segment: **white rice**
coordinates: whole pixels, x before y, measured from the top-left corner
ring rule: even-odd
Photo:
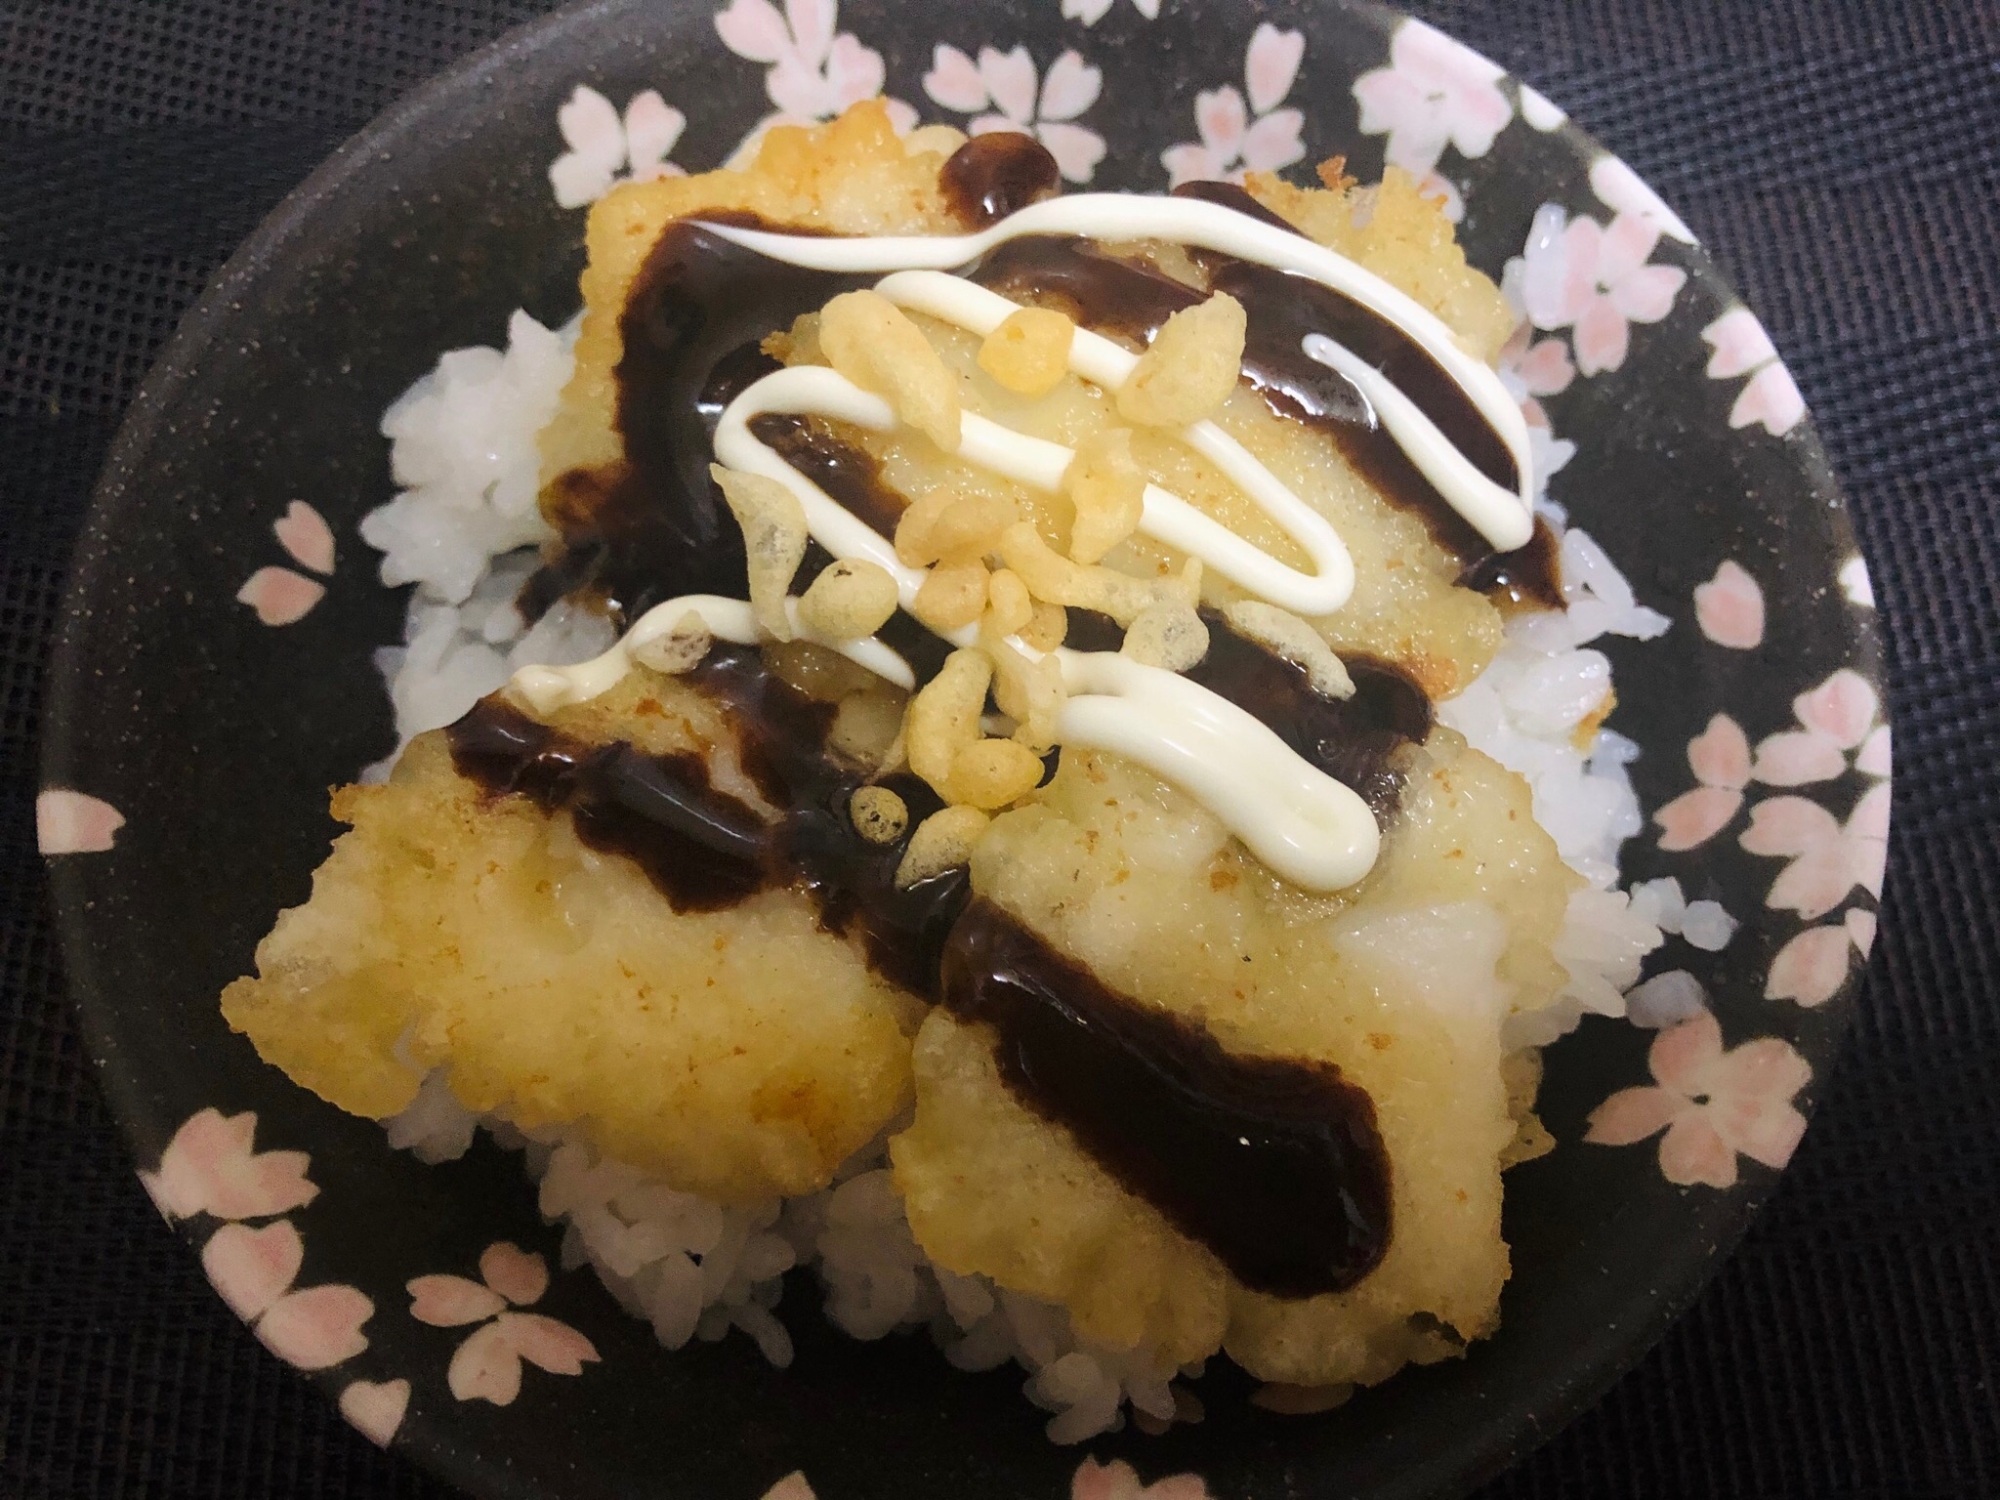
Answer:
[[[677,1191],[563,1133],[527,1136],[502,1119],[476,1120],[456,1103],[440,1070],[405,1111],[385,1122],[391,1143],[433,1163],[463,1155],[481,1123],[502,1146],[522,1150],[546,1220],[564,1223],[564,1266],[590,1265],[613,1296],[671,1348],[741,1330],[779,1367],[792,1360],[792,1339],[777,1314],[787,1270],[812,1267],[825,1291],[825,1315],[858,1340],[926,1327],[954,1367],[983,1371],[1013,1361],[1029,1373],[1023,1394],[1050,1413],[1048,1437],[1069,1444],[1122,1426],[1127,1406],[1147,1429],[1199,1418],[1199,1402],[1173,1380],[1183,1374],[1146,1350],[1112,1351],[1079,1340],[1064,1310],[933,1266],[912,1238],[880,1144],[856,1155],[824,1192],[733,1207]],[[375,653],[395,710],[399,742],[453,721],[524,664],[577,662],[610,646],[614,633],[602,616],[561,604],[527,629],[512,602],[550,534],[536,509],[536,435],[552,417],[573,361],[574,325],[555,332],[516,312],[506,348],[454,350],[387,411],[382,423],[401,493],[362,520],[362,537],[381,552],[384,584],[414,583],[402,645]],[[1616,888],[1618,847],[1642,826],[1627,770],[1639,747],[1603,728],[1578,747],[1577,728],[1600,709],[1611,689],[1610,662],[1589,644],[1607,633],[1648,640],[1667,629],[1596,543],[1545,499],[1541,511],[1560,532],[1564,612],[1515,620],[1495,661],[1461,696],[1439,707],[1440,719],[1532,784],[1535,815],[1589,886],[1573,897],[1555,953],[1572,977],[1553,1005],[1507,1022],[1509,1046],[1543,1046],[1574,1027],[1585,1012],[1617,1016],[1664,927],[1700,948],[1725,944],[1734,924],[1715,902],[1686,902],[1675,882],[1653,882],[1629,894]],[[1575,450],[1535,427],[1537,474],[1544,480]],[[1647,1008],[1669,1017],[1685,1009],[1686,988],[1661,975]]]

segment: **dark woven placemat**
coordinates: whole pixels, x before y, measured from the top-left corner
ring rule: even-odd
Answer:
[[[1766,322],[1814,408],[1857,513],[1889,629],[1898,769],[1888,908],[1859,1025],[1816,1122],[1769,1210],[1693,1312],[1608,1399],[1491,1490],[1492,1497],[1981,1500],[2000,1494],[2000,854],[2000,60],[2000,4],[1858,0],[1441,0],[1414,8],[1544,88],[1679,206]],[[544,5],[532,0],[15,0],[0,7],[0,896],[0,1498],[442,1496],[443,1488],[364,1442],[229,1316],[138,1190],[67,1011],[31,833],[39,678],[71,540],[102,454],[148,362],[214,267],[291,185],[393,96]]]

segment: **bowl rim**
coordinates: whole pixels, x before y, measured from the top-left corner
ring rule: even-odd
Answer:
[[[157,442],[167,414],[265,271],[386,153],[483,84],[501,84],[513,61],[645,4],[643,0],[574,0],[501,33],[396,97],[291,189],[224,261],[157,353],[122,417],[91,492],[70,558],[46,675],[38,771],[41,787],[65,786],[78,751],[71,732],[89,676],[81,625],[101,595],[117,518],[137,501],[144,458]],[[1702,1259],[1644,1293],[1618,1339],[1547,1378],[1540,1395],[1509,1422],[1476,1416],[1468,1425],[1480,1434],[1445,1470],[1430,1470],[1425,1496],[1460,1498],[1536,1451],[1591,1407],[1653,1350],[1724,1266],[1782,1179],[1770,1178],[1709,1205],[1710,1250]],[[45,862],[71,1008],[78,1015],[96,1076],[127,1149],[136,1153],[135,1119],[148,1113],[136,1081],[112,1063],[119,1049],[107,1004],[92,986],[92,949],[79,870],[71,860]],[[454,1444],[397,1444],[397,1455],[438,1477],[485,1495],[492,1461]],[[1795,464],[1823,498],[1843,498],[1815,426],[1809,421],[1797,436]],[[1887,683],[1879,632],[1857,631],[1845,662],[1881,691],[1887,724]],[[1386,36],[1411,13],[1373,0],[1320,0],[1317,8],[1339,11]],[[1861,553],[1845,501],[1819,507],[1814,520],[1843,555]],[[1852,1007],[1844,1005],[1819,1078],[1822,1086],[1852,1038]],[[1700,275],[1735,293],[1702,244],[1689,246]],[[347,1377],[332,1370],[306,1373],[330,1401]],[[1851,970],[1835,999],[1851,1000],[1866,975]],[[1572,124],[1564,128],[1604,150],[1596,138]],[[1812,1101],[1809,1114],[1827,1104],[1823,1086]]]

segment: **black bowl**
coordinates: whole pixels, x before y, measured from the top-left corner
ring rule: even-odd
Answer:
[[[666,1353],[583,1272],[557,1273],[543,1294],[524,1258],[488,1257],[489,1278],[533,1308],[543,1361],[504,1405],[453,1356],[479,1330],[416,1320],[406,1283],[426,1273],[474,1277],[490,1245],[555,1257],[515,1158],[485,1144],[454,1165],[427,1169],[261,1064],[215,1008],[278,909],[300,901],[333,833],[324,793],[393,744],[370,648],[399,638],[403,597],[379,586],[355,523],[392,492],[378,413],[447,347],[500,341],[515,306],[557,323],[575,308],[583,216],[553,201],[558,107],[583,83],[619,102],[652,87],[691,116],[671,158],[694,169],[720,162],[775,104],[821,110],[875,83],[938,119],[1012,110],[1081,173],[1103,132],[1096,186],[1160,189],[1167,146],[1183,168],[1342,154],[1365,181],[1390,160],[1446,178],[1472,262],[1498,277],[1545,202],[1562,206],[1575,284],[1540,291],[1543,324],[1514,367],[1575,454],[1550,487],[1674,625],[1659,642],[1607,638],[1622,701],[1611,724],[1644,748],[1632,774],[1654,825],[1626,846],[1627,879],[1670,875],[1743,921],[1718,953],[1672,938],[1649,967],[1691,971],[1710,1009],[1689,1018],[1687,990],[1652,992],[1646,1027],[1596,1018],[1550,1051],[1542,1113],[1559,1146],[1509,1177],[1506,1223],[1515,1263],[1500,1334],[1461,1361],[1406,1373],[1329,1414],[1282,1417],[1248,1403],[1249,1383],[1220,1368],[1204,1380],[1205,1423],[1094,1440],[1087,1451],[1146,1475],[1198,1473],[1215,1495],[1457,1495],[1559,1427],[1640,1356],[1702,1284],[1769,1189],[1847,1020],[1855,954],[1872,938],[1887,801],[1873,610],[1844,509],[1784,368],[1680,223],[1543,101],[1426,29],[1377,8],[1213,0],[1065,0],[1026,19],[996,0],[936,11],[890,0],[848,0],[829,54],[757,0],[738,0],[727,24],[694,6],[594,0],[511,35],[397,105],[292,194],[221,272],[147,381],[113,450],[78,552],[52,684],[40,809],[73,989],[105,1086],[159,1202],[268,1345],[315,1374],[363,1429],[481,1496],[755,1496],[800,1469],[820,1496],[1131,1494],[1136,1486],[1046,1442],[1013,1374],[956,1375],[920,1337],[858,1346],[827,1329],[805,1284],[786,1296],[798,1360],[779,1373],[739,1338]],[[316,552],[308,516],[273,534],[296,501],[330,522],[337,556]],[[974,65],[982,43],[1028,50],[1028,90],[1015,61]],[[793,24],[811,34],[832,0],[794,0]],[[1102,71],[1096,98],[1075,66],[1049,67],[1068,48]]]

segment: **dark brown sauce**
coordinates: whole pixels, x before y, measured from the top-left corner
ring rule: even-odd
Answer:
[[[891,539],[908,500],[882,478],[880,462],[873,455],[840,437],[827,419],[773,411],[753,417],[748,424],[749,432],[878,534]]]
[[[1426,742],[1435,721],[1430,700],[1412,676],[1392,663],[1362,656],[1342,658],[1357,691],[1347,699],[1331,699],[1314,690],[1304,669],[1235,632],[1218,611],[1201,610],[1210,634],[1209,650],[1201,661],[1181,675],[1234,704],[1264,724],[1302,758],[1360,795],[1380,823],[1394,815],[1403,789],[1402,751],[1406,745]],[[1079,651],[1118,651],[1124,632],[1107,616],[1072,608],[1066,645]]]
[[[954,1015],[994,1027],[1000,1075],[1021,1103],[1071,1131],[1086,1151],[1131,1191],[1159,1209],[1181,1231],[1210,1248],[1244,1285],[1276,1296],[1301,1297],[1345,1289],[1373,1270],[1387,1250],[1391,1229],[1390,1165],[1369,1095],[1324,1062],[1233,1054],[1200,1024],[1120,995],[1003,911],[986,901],[974,901],[954,928],[944,956],[943,1002]]]
[[[756,649],[720,643],[683,679],[726,707],[742,738],[744,770],[781,815],[768,823],[751,806],[711,787],[704,762],[694,754],[652,755],[621,741],[592,746],[535,721],[496,696],[483,700],[446,732],[458,773],[495,795],[524,794],[546,811],[569,810],[586,845],[633,859],[677,911],[727,909],[763,889],[795,885],[811,894],[822,925],[833,932],[859,932],[873,968],[918,995],[935,996],[942,946],[970,890],[963,868],[900,891],[893,881],[907,838],[890,845],[869,844],[854,830],[847,801],[869,779],[827,747],[835,706],[808,696],[770,671]],[[925,783],[905,773],[881,781],[905,800],[913,825],[942,805]]]
[[[1171,195],[1216,204],[1292,233],[1300,233],[1297,227],[1259,201],[1243,186],[1225,181],[1199,180],[1184,183],[1171,190]]]
[[[1445,501],[1380,424],[1371,403],[1349,378],[1303,354],[1304,336],[1318,330],[1387,370],[1442,431],[1497,482],[1511,488],[1516,482],[1512,455],[1463,392],[1420,346],[1371,311],[1305,278],[1202,251],[1215,290],[1227,292],[1245,305],[1248,323],[1242,374],[1275,413],[1323,432],[1370,485],[1392,503],[1421,517],[1439,545],[1460,559],[1478,559],[1490,550],[1483,537]],[[1141,262],[1112,255],[1086,240],[1069,236],[1025,236],[997,247],[968,273],[992,290],[1058,307],[1083,326],[1141,347],[1173,313],[1202,300],[1204,293]],[[1190,195],[1245,211],[1229,194],[1249,195],[1224,183]],[[1257,204],[1266,221],[1290,226]]]
[[[950,210],[971,230],[979,230],[1058,191],[1061,173],[1053,156],[1034,137],[1014,131],[999,131],[973,137],[950,156],[940,172],[940,186]]]
[[[525,794],[546,812],[568,809],[582,842],[603,852],[622,855],[638,865],[677,911],[711,911],[732,907],[764,885],[764,824],[753,808],[711,787],[705,762],[698,754],[649,755],[624,742],[591,745],[536,721],[496,697],[488,697],[446,731],[458,774],[498,795]]]
[[[1203,300],[1202,292],[1141,262],[1113,256],[1080,236],[1021,236],[994,248],[966,273],[988,289],[1063,311],[1080,325],[1142,346],[1172,314]]]
[[[1566,607],[1561,588],[1560,541],[1546,520],[1537,517],[1530,542],[1512,553],[1489,553],[1466,565],[1456,582],[1461,586],[1483,593],[1505,612],[1558,610]]]
[[[623,624],[666,598],[689,592],[741,593],[745,571],[741,534],[708,475],[713,427],[730,398],[778,364],[760,351],[761,341],[842,291],[874,280],[794,267],[733,244],[699,221],[669,224],[635,276],[620,322],[623,354],[615,373],[618,393],[616,424],[626,456],[619,464],[562,474],[544,495],[544,513],[560,535],[561,555],[526,585],[519,605],[531,619],[564,594],[585,587],[603,597]],[[766,224],[751,215],[716,213],[709,220],[800,233],[800,229]]]
[[[891,540],[907,500],[882,478],[880,461],[865,450],[844,440],[826,420],[792,414],[764,413],[749,422],[750,432],[883,537]],[[950,644],[928,630],[906,612],[898,610],[877,633],[878,638],[902,655],[921,681],[937,673],[951,649]],[[799,576],[811,579],[834,559],[816,542],[811,542]]]

